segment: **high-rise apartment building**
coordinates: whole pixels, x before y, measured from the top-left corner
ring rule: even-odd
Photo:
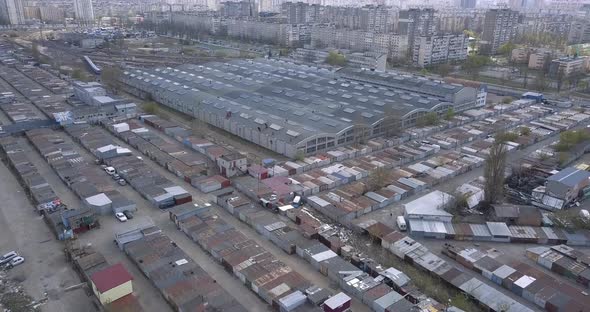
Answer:
[[[474,9],[476,6],[476,0],[460,0],[460,7],[464,9]]]
[[[482,37],[482,43],[481,52],[488,54],[496,54],[500,46],[513,40],[517,33],[517,28],[519,17],[519,12],[508,9],[491,9],[486,12]]]
[[[240,1],[238,2],[229,1],[225,2],[222,2],[220,6],[220,12],[221,16],[230,17],[254,17],[258,16],[258,7],[254,1]]]
[[[568,44],[575,44],[590,43],[590,20],[586,18],[584,19],[580,19],[574,20],[571,24],[568,36]]]
[[[285,17],[288,24],[307,24],[319,22],[322,6],[314,4],[310,4],[301,2],[287,2],[282,4],[281,10],[281,14]]]
[[[24,13],[24,8],[21,0],[0,0],[0,24],[8,24],[13,25],[24,24],[25,20]]]
[[[65,16],[65,10],[59,7],[49,5],[45,5],[40,7],[40,19],[44,22],[64,22]]]
[[[434,19],[435,9],[425,8],[427,9],[412,9],[400,11],[399,15],[398,30],[399,34],[407,36],[408,40],[409,55],[413,56],[414,43],[416,38],[422,36],[430,36],[435,34],[435,17]]]
[[[95,18],[94,15],[92,0],[74,0],[74,4],[75,16],[78,21],[78,22],[85,23],[93,23]]]
[[[468,53],[468,46],[469,42],[468,37],[463,34],[450,34],[446,35],[438,35],[417,37],[414,42],[415,42],[413,58],[413,62],[416,66],[423,67],[455,61],[466,60]]]

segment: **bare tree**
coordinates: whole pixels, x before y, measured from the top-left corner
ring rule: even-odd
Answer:
[[[113,66],[108,66],[110,67],[106,67],[102,68],[100,77],[103,84],[107,86],[112,92],[116,94],[119,91],[120,87],[120,83],[118,79],[122,76],[122,74],[121,70],[117,67]]]
[[[367,187],[366,192],[375,191],[387,185],[391,180],[391,171],[384,167],[378,167],[372,171],[366,183]]]
[[[484,176],[485,180],[484,187],[484,198],[487,203],[491,204],[496,203],[503,197],[504,177],[506,162],[507,151],[505,145],[501,143],[496,143],[491,148],[488,156],[485,162],[484,171]]]

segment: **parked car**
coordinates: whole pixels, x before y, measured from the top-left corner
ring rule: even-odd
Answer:
[[[117,174],[113,174],[112,177],[113,180],[117,181],[122,178]]]
[[[14,251],[12,251],[5,254],[1,257],[0,258],[0,265],[3,265],[9,262],[14,258],[18,256],[18,254]]]
[[[134,218],[132,217],[134,217],[132,212],[127,210],[123,212],[123,213],[129,221],[130,220]]]
[[[121,222],[126,222],[127,220],[127,216],[126,218],[125,214],[119,212],[115,214],[116,218]]]
[[[126,185],[126,181],[123,179],[119,179],[117,182],[119,185],[124,186]]]
[[[17,266],[25,262],[25,260],[24,258],[20,256],[15,256],[10,262],[8,266],[10,268]]]
[[[110,175],[112,175],[116,173],[116,170],[112,167],[108,167],[104,168],[105,172]]]

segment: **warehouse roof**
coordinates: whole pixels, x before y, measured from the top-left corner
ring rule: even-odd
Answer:
[[[547,178],[548,181],[552,181],[561,183],[571,187],[578,185],[582,180],[590,179],[590,172],[583,170],[578,169],[574,167],[568,167],[553,175]]]
[[[259,59],[251,61],[243,60],[234,60],[227,63],[214,62],[201,65],[184,64],[176,68],[136,69],[124,72],[129,81],[175,102],[197,105],[199,109],[248,126],[264,134],[282,138],[288,141],[299,142],[306,138],[323,133],[332,135],[341,133],[356,124],[374,125],[391,113],[400,117],[416,111],[428,111],[453,105],[439,98],[416,92],[348,80],[330,71],[280,61]]]
[[[394,86],[403,89],[425,92],[442,96],[449,94],[454,94],[460,91],[465,87],[461,85],[447,83],[405,73],[397,72],[378,72],[364,69],[352,68],[344,68],[337,72],[342,76],[352,79],[359,79],[368,80],[376,82],[381,82],[389,86]]]

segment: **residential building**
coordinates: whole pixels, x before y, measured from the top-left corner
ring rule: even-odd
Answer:
[[[425,8],[427,9],[412,9],[400,11],[399,15],[398,30],[398,34],[407,35],[408,41],[408,55],[413,55],[414,43],[416,39],[421,36],[431,36],[435,34],[434,9]]]
[[[226,17],[254,17],[258,16],[258,9],[256,3],[252,1],[241,1],[237,2],[231,1],[221,2],[220,9],[220,15]]]
[[[352,52],[371,52],[385,54],[392,58],[405,58],[407,55],[407,36],[388,33],[380,33],[357,30],[350,30],[333,27],[319,26],[315,26],[311,31],[311,47],[315,49],[333,48],[350,50]]]
[[[581,8],[585,5],[590,4],[590,1],[586,0],[547,0],[545,4],[545,8],[549,11],[553,12],[568,13],[575,13]]]
[[[25,20],[39,20],[40,18],[40,11],[39,7],[35,6],[25,6],[23,7],[24,11],[24,16]]]
[[[11,25],[19,25],[25,23],[24,8],[22,0],[0,0],[0,24]]]
[[[481,31],[485,15],[483,11],[479,10],[450,8],[443,10],[439,10],[435,12],[436,34],[453,33],[458,33],[462,32],[466,29],[470,29],[476,31]]]
[[[222,175],[229,178],[247,173],[247,157],[239,153],[232,153],[223,155],[217,159],[217,164]]]
[[[118,263],[93,273],[90,277],[90,280],[93,292],[99,300],[102,305],[108,304],[128,295],[133,293],[132,280],[134,279],[121,263]]]
[[[452,108],[458,112],[477,106],[478,91],[474,88],[416,77],[408,74],[344,68],[335,72],[325,69],[274,59],[256,59],[252,60],[233,60],[226,63],[213,62],[200,65],[186,64],[174,68],[132,69],[125,71],[120,80],[127,91],[138,96],[150,96],[156,101],[173,109],[195,117],[213,126],[220,128],[262,147],[290,157],[300,154],[312,154],[347,145],[369,138],[384,136],[391,128],[402,129],[415,126],[421,116],[430,112],[442,114]],[[395,119],[384,122],[385,111],[391,111]],[[231,77],[231,86],[226,81]],[[285,87],[286,80],[289,86]]]
[[[481,52],[493,55],[497,54],[498,50],[502,45],[511,41],[516,37],[517,26],[519,17],[519,12],[508,9],[491,9],[486,12],[482,37],[482,42]]]
[[[340,6],[321,6],[319,13],[319,19],[317,22],[333,24],[337,28],[344,28],[352,30],[359,30],[381,32],[385,33],[394,31],[397,24],[399,11],[393,8],[380,5],[370,5],[368,6],[356,7],[352,6],[348,7]]]
[[[528,68],[538,70],[543,69],[549,58],[551,58],[552,52],[547,50],[538,50],[530,54],[528,62]]]
[[[74,0],[74,7],[75,17],[78,22],[84,24],[90,24],[94,23],[95,18],[92,0]]]
[[[477,3],[477,1],[475,0],[460,0],[460,7],[463,9],[473,9],[476,7]]]
[[[532,11],[538,11],[540,4],[541,4],[539,0],[509,0],[508,3],[508,7],[513,10],[521,12]]]
[[[347,50],[316,49],[298,48],[292,53],[291,57],[296,61],[301,62],[319,64],[323,64],[331,51],[334,51],[343,55],[347,61],[346,67],[362,68],[379,71],[385,71],[386,68],[387,54],[371,52],[351,52]]]
[[[463,34],[456,35],[444,35],[424,36],[418,37],[415,41],[415,45],[413,51],[413,63],[417,66],[422,67],[456,61],[464,60],[467,59],[469,42],[468,37]]]
[[[553,55],[554,51],[549,49],[543,48],[535,48],[524,47],[518,48],[512,50],[511,56],[511,60],[515,63],[524,64],[528,64],[528,68],[533,69],[542,69],[545,65],[548,59]]]
[[[586,56],[581,56],[577,57],[563,57],[558,59],[552,60],[550,66],[549,71],[549,75],[554,78],[556,78],[560,76],[567,77],[577,73],[584,73],[588,71],[590,58]]]
[[[520,48],[516,48],[512,50],[511,54],[511,58],[512,62],[523,64],[528,62],[529,56],[532,52],[533,53],[534,49],[526,47],[522,47]]]
[[[286,19],[286,23],[291,24],[306,24],[315,23],[319,22],[320,18],[320,13],[323,8],[322,6],[316,4],[312,4],[301,2],[287,2],[282,4],[281,12],[282,16]]]
[[[568,36],[568,44],[577,44],[590,43],[590,19],[586,18],[584,19],[580,19],[574,20],[571,24]]]
[[[44,5],[39,7],[40,15],[40,20],[46,23],[64,22],[65,20],[65,12],[62,8],[50,5]]]

